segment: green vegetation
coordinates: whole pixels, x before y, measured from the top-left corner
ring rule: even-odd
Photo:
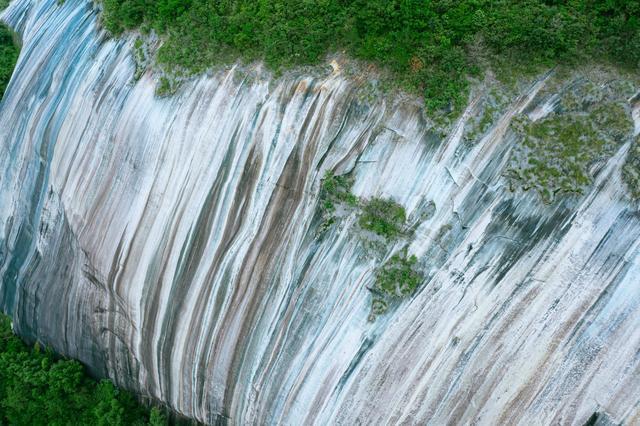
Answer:
[[[359,217],[358,223],[361,228],[374,233],[384,238],[384,242],[377,241],[383,250],[389,250],[394,243],[401,237],[407,237],[406,227],[406,213],[403,206],[389,199],[373,198],[369,200],[360,200],[350,191],[354,180],[349,176],[336,176],[328,170],[321,182],[319,206],[324,220],[321,226],[321,231],[325,230],[334,223],[338,214],[349,214],[357,210]],[[405,248],[391,257],[376,273],[376,279],[374,287],[370,289],[374,294],[372,301],[370,320],[374,320],[376,316],[384,314],[388,310],[390,303],[396,303],[403,298],[411,295],[423,280],[423,276],[417,269],[417,258],[413,256],[408,256]],[[365,243],[370,243],[366,236],[362,236]]]
[[[216,64],[263,59],[269,66],[277,70],[293,66],[319,63],[329,52],[346,51],[351,57],[379,64],[400,87],[424,96],[428,109],[459,112],[466,99],[469,76],[478,75],[488,69],[515,68],[529,70],[561,63],[572,64],[593,57],[637,70],[640,53],[640,2],[636,0],[584,0],[562,1],[540,0],[210,0],[103,0],[105,27],[115,35],[138,27],[143,33],[153,29],[163,37],[164,42],[156,58],[168,71],[198,73]]]
[[[321,226],[321,230],[325,230],[336,221],[336,206],[344,206],[348,208],[354,208],[358,206],[358,198],[350,192],[351,187],[353,183],[353,179],[348,176],[343,176],[333,175],[331,171],[327,171],[321,183],[320,194],[320,205],[323,218],[323,222]]]
[[[19,50],[15,43],[14,36],[10,29],[1,23],[0,24],[0,99],[3,96],[11,77],[18,58]],[[0,11],[7,5],[0,1]]]
[[[373,232],[389,241],[395,239],[403,234],[406,227],[406,213],[403,206],[390,199],[373,198],[369,200],[361,200],[351,192],[353,181],[352,177],[346,175],[342,176],[334,175],[331,171],[327,171],[321,183],[319,205],[324,221],[320,229],[324,230],[334,223],[338,213],[337,208],[341,207],[342,213],[357,209],[359,213],[359,224],[362,229]]]
[[[328,170],[322,181],[321,190],[321,199],[324,209],[328,211],[335,211],[335,203],[344,203],[352,206],[356,206],[358,202],[357,197],[350,192],[353,181],[351,177],[334,175]]]
[[[0,425],[158,425],[167,424],[164,415],[154,407],[150,412],[140,406],[130,394],[115,387],[110,381],[104,380],[97,383],[87,376],[81,364],[76,361],[56,358],[50,350],[42,351],[38,344],[33,348],[29,348],[17,337],[13,334],[9,317],[0,315]]]
[[[465,126],[464,141],[469,144],[474,144],[491,129],[508,105],[511,100],[517,96],[517,93],[509,93],[502,87],[493,87],[482,94],[477,111],[473,113]],[[504,86],[502,85],[494,84],[494,86]]]
[[[417,270],[417,259],[414,255],[408,257],[406,249],[394,254],[384,265],[377,270],[376,276],[375,287],[371,290],[375,295],[372,301],[370,320],[374,320],[376,316],[384,314],[387,310],[390,303],[411,296],[424,279],[423,275]]]
[[[513,184],[526,190],[533,189],[539,192],[544,202],[549,203],[558,195],[564,193],[583,193],[585,187],[591,184],[594,166],[610,157],[618,147],[632,136],[633,128],[629,109],[623,96],[608,88],[600,89],[588,81],[576,88],[567,89],[560,99],[560,109],[533,123],[524,116],[519,117],[511,123],[517,139],[506,174]]]
[[[161,97],[169,96],[175,93],[177,89],[177,83],[174,79],[164,76],[160,78],[158,85],[156,89],[156,94]]]
[[[367,201],[362,208],[362,213],[359,219],[359,224],[363,229],[371,231],[389,240],[396,238],[402,234],[405,228],[406,214],[404,207],[390,199],[373,198]]]
[[[640,201],[640,137],[637,137],[631,147],[622,170],[622,176],[633,198]]]
[[[137,80],[142,76],[148,64],[148,58],[146,53],[143,39],[141,37],[137,37],[134,43],[133,49],[133,53],[135,64],[136,70],[135,68],[134,79]]]
[[[403,297],[412,294],[421,281],[423,277],[414,269],[418,259],[414,256],[407,257],[406,251],[401,253],[393,255],[383,266],[378,272],[376,279],[376,286],[386,294],[390,296],[399,297]]]
[[[371,314],[369,319],[372,321],[374,320],[376,316],[381,315],[387,312],[388,308],[388,303],[385,299],[381,298],[374,298],[372,301],[371,310]]]

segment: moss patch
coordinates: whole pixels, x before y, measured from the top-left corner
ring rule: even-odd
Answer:
[[[383,266],[378,272],[376,276],[376,286],[388,296],[397,297],[403,297],[412,294],[423,277],[414,269],[418,259],[414,256],[407,256],[406,250],[404,252],[393,255]]]
[[[139,80],[146,70],[149,64],[149,57],[147,53],[145,44],[144,40],[140,36],[134,41],[133,50],[133,56],[135,64],[134,80]]]
[[[159,79],[155,92],[158,97],[167,97],[172,95],[176,93],[179,87],[179,81],[171,77],[163,76]]]
[[[487,88],[486,93],[482,95],[478,109],[473,115],[470,120],[466,123],[464,131],[464,141],[468,144],[474,144],[492,128],[508,105],[511,98],[515,96],[515,92],[511,93],[501,85],[494,82],[492,88]]]
[[[344,203],[352,206],[356,206],[358,202],[357,197],[350,192],[354,180],[348,176],[342,176],[334,175],[329,171],[327,171],[321,185],[321,199],[326,210],[335,210],[335,203]]]

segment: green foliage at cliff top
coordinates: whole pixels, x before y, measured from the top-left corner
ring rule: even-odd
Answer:
[[[11,31],[4,25],[0,22],[0,100],[3,96],[12,74],[18,57],[19,51],[18,47],[15,44]],[[0,1],[0,10],[2,10],[4,5]]]
[[[401,87],[424,96],[428,109],[458,112],[466,100],[468,76],[480,74],[489,67],[498,63],[527,69],[593,58],[636,69],[640,55],[640,1],[632,0],[282,0],[103,0],[105,27],[115,35],[131,29],[156,30],[165,40],[157,59],[165,67],[197,73],[215,64],[232,62],[240,58],[246,61],[261,59],[276,70],[298,65],[319,63],[328,52],[345,50],[351,57],[375,63],[387,70]]]
[[[10,319],[0,314],[0,425],[159,425],[167,423],[164,417],[155,407],[150,412],[138,405],[131,395],[115,387],[110,381],[104,380],[97,383],[88,377],[80,363],[73,360],[57,359],[51,351],[43,350],[38,347],[30,348],[12,333]]]

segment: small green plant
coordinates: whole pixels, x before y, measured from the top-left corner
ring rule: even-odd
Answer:
[[[629,114],[623,106],[619,103],[608,102],[597,105],[590,113],[589,118],[596,124],[597,128],[616,142],[621,142],[625,137],[629,136],[634,129],[632,120]]]
[[[482,96],[482,100],[480,104],[480,110],[469,121],[466,126],[464,135],[465,141],[472,144],[476,142],[494,126],[501,113],[508,104],[511,97],[506,88],[496,86],[491,88],[488,92]]]
[[[144,43],[143,38],[139,37],[134,41],[133,52],[133,56],[135,63],[135,67],[134,80],[139,80],[146,70],[147,66],[148,60],[144,47]]]
[[[381,298],[374,298],[372,301],[372,313],[375,315],[381,315],[387,312],[388,308],[388,303],[385,299]]]
[[[321,199],[330,203],[344,203],[353,207],[357,206],[358,198],[350,192],[351,187],[353,183],[353,178],[346,176],[333,175],[331,171],[327,171],[322,181],[321,190]]]
[[[360,227],[366,230],[371,231],[389,240],[396,238],[402,234],[405,228],[406,214],[405,210],[403,206],[390,199],[372,198],[363,205],[359,223]]]

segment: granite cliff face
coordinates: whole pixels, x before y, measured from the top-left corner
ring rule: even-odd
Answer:
[[[580,77],[561,83],[546,75],[518,96],[504,102],[484,124],[486,96],[474,96],[462,117],[446,134],[435,132],[412,101],[367,98],[365,88],[335,72],[320,77],[288,75],[275,81],[258,69],[220,71],[183,85],[174,97],[157,98],[153,73],[146,72],[137,79],[131,39],[110,40],[99,28],[93,3],[83,0],[15,0],[2,17],[22,35],[24,45],[16,70],[0,109],[0,307],[13,316],[16,332],[86,363],[92,371],[204,422],[242,424],[582,424],[596,411],[607,411],[613,420],[640,424],[640,214],[631,197],[635,163],[627,160],[640,124],[636,102],[625,93],[639,88],[598,86],[598,97],[582,94]],[[588,165],[588,182],[581,176],[566,182],[553,171],[514,174],[514,168],[539,146],[525,142],[545,134],[527,127],[570,112],[566,92],[579,97],[575,121],[616,92],[631,127],[593,131],[601,151],[557,154],[558,167],[577,161]],[[330,221],[322,203],[322,179],[327,175],[349,176],[349,191],[360,200],[393,199],[408,213],[401,238],[383,239],[359,226],[360,208],[338,202]],[[406,298],[391,298],[384,311],[372,304],[380,271],[398,253],[415,256],[421,285]],[[565,131],[549,124],[551,136]]]

